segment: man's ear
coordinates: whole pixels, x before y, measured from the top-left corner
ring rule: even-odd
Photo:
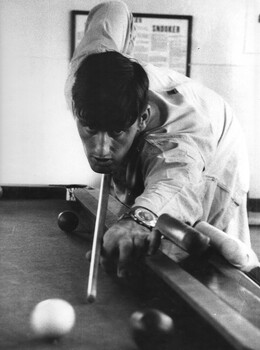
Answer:
[[[138,121],[138,125],[139,131],[143,131],[146,127],[149,121],[150,117],[150,107],[148,104],[148,106],[141,116],[139,117]]]

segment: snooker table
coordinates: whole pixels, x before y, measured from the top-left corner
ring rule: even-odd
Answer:
[[[14,188],[5,186],[0,201],[0,252],[1,256],[0,291],[0,349],[89,349],[138,350],[133,340],[129,323],[129,318],[134,311],[150,307],[162,310],[174,319],[175,329],[173,340],[165,349],[184,350],[199,350],[260,349],[260,287],[242,273],[211,253],[199,258],[187,256],[178,262],[173,261],[162,252],[142,262],[138,274],[127,281],[118,280],[115,276],[106,274],[100,267],[98,278],[98,296],[96,302],[91,304],[86,302],[86,293],[89,263],[85,255],[91,248],[97,203],[98,191],[90,188],[68,188],[51,186]],[[39,302],[49,298],[63,298],[72,304],[76,313],[76,324],[70,334],[55,342],[36,338],[30,328],[29,319],[33,307]],[[72,210],[78,214],[81,222],[74,233],[65,233],[57,226],[57,215],[64,210]],[[111,198],[109,203],[106,224],[107,228],[113,224],[118,213],[125,210],[122,205]]]

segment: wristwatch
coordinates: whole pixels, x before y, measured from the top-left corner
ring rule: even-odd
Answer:
[[[129,211],[125,213],[120,217],[118,221],[126,218],[130,218],[137,222],[137,223],[146,227],[150,229],[151,230],[154,228],[158,219],[158,216],[151,211],[143,207],[138,206],[135,207],[131,208],[130,211]]]

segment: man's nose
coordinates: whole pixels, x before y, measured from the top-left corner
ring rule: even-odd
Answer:
[[[102,157],[108,157],[110,156],[111,140],[107,132],[98,132],[97,137],[96,152],[97,156]]]

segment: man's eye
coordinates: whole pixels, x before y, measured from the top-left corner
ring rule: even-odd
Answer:
[[[117,131],[113,130],[115,131],[110,131],[109,134],[111,137],[118,137],[122,135],[125,131],[122,130],[118,131]]]
[[[86,125],[85,127],[84,125],[85,130],[89,133],[93,134],[97,133],[97,129],[91,127]]]

